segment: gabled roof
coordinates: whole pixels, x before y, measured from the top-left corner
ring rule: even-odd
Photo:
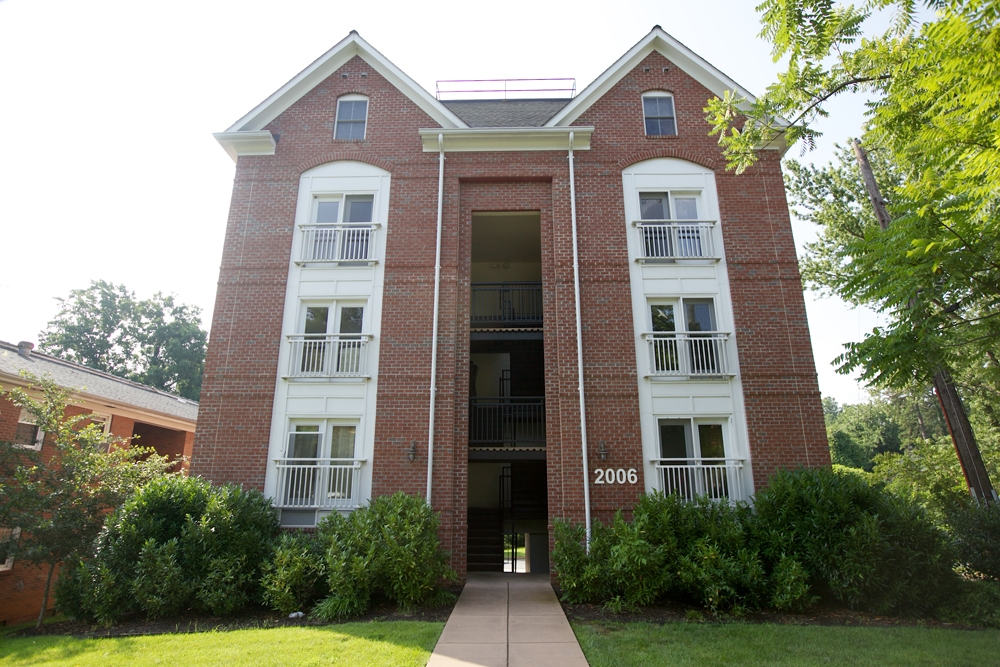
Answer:
[[[17,384],[25,381],[18,375],[24,369],[39,377],[50,377],[55,383],[76,395],[97,402],[112,403],[118,406],[151,412],[188,422],[193,426],[197,419],[199,404],[194,401],[178,396],[34,350],[25,358],[19,354],[17,345],[0,340],[0,372],[5,390],[12,383]]]
[[[355,56],[359,56],[444,128],[466,127],[465,123],[369,44],[354,30],[348,36],[329,50],[229,128],[225,132],[259,131]]]
[[[558,99],[478,100],[457,100],[441,102],[472,128],[499,127],[540,127],[560,110],[568,104],[570,99]]]
[[[752,94],[670,35],[657,25],[641,40],[581,92],[566,106],[545,123],[546,127],[569,126],[652,52],[658,52],[713,93],[721,98],[728,89],[752,102],[756,99]]]

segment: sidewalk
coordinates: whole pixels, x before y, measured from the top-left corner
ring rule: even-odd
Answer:
[[[523,667],[534,666],[587,667],[587,662],[549,582],[549,575],[485,573],[469,573],[466,584],[426,667]]]

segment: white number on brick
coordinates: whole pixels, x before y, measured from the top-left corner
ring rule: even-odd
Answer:
[[[599,468],[595,470],[596,474],[595,484],[636,484],[638,480],[637,469],[601,469]]]

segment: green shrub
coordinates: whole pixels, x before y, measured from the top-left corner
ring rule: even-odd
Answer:
[[[965,507],[955,509],[948,513],[947,521],[951,530],[959,561],[968,569],[996,580],[1000,580],[1000,503],[980,504],[970,500]]]
[[[938,610],[937,615],[942,621],[995,628],[1000,628],[1000,582],[987,580],[966,580],[961,582],[955,596]]]
[[[261,565],[269,558],[278,528],[276,512],[263,494],[230,485],[216,487],[199,478],[169,477],[151,482],[135,494],[109,516],[91,554],[61,579],[56,591],[57,606],[73,618],[110,624],[132,612],[155,618],[193,608],[219,615],[233,614],[260,596]]]
[[[288,614],[309,609],[318,598],[326,596],[329,591],[325,588],[326,580],[326,569],[324,557],[320,543],[313,535],[301,533],[283,533],[272,558],[264,566],[262,581],[264,600],[267,605],[283,613]]]
[[[439,581],[456,579],[456,574],[448,567],[448,554],[441,549],[437,536],[438,517],[423,499],[399,492],[373,499],[369,504],[345,517],[333,513],[318,526],[317,537],[323,549],[329,595],[314,607],[312,615],[322,620],[338,620],[357,616],[367,611],[372,594],[382,594],[404,609],[436,599]]]
[[[860,475],[840,474],[822,469],[802,469],[777,473],[756,496],[755,509],[757,519],[755,531],[764,559],[777,563],[785,556],[800,562],[810,574],[810,583],[855,608],[876,612],[926,613],[945,600],[955,585],[951,554],[944,533],[934,526],[920,507],[887,491],[880,485],[871,485]]]

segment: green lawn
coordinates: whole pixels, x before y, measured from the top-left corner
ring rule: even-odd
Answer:
[[[996,664],[1000,655],[1000,630],[971,631],[913,627],[894,628],[802,626],[734,623],[720,624],[683,623],[660,625],[636,623],[624,624],[575,622],[573,627],[591,667],[618,667],[708,665],[758,665],[777,666],[840,665],[890,667],[896,665],[910,667],[925,665],[981,665]]]
[[[0,637],[0,664],[9,667],[24,665],[98,667],[164,665],[191,667],[202,665],[253,666],[363,665],[367,667],[425,666],[443,628],[443,623],[400,621],[394,622],[350,623],[318,627],[296,627],[118,638],[80,639],[62,636],[9,639]]]

